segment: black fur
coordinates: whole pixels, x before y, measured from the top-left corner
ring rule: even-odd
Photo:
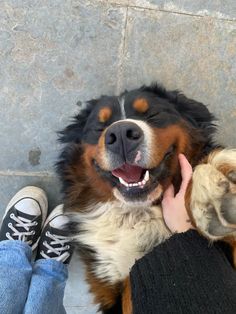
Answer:
[[[155,83],[148,87],[143,85],[140,89],[144,91],[154,93],[154,94],[171,102],[175,107],[177,111],[181,114],[183,118],[189,122],[195,127],[201,129],[208,140],[212,141],[211,135],[215,133],[216,127],[213,121],[217,119],[211,114],[205,105],[195,100],[186,97],[184,94],[177,90],[172,91],[168,91],[162,86]]]
[[[80,163],[80,159],[83,153],[83,143],[96,144],[99,137],[103,129],[115,121],[120,119],[121,114],[120,110],[119,99],[124,96],[127,106],[127,118],[144,120],[156,127],[162,128],[180,121],[184,120],[188,127],[188,131],[193,130],[193,139],[192,144],[197,146],[200,141],[203,145],[201,156],[196,156],[196,162],[216,146],[212,137],[215,131],[214,117],[203,104],[188,98],[178,91],[168,91],[157,83],[150,86],[143,86],[138,89],[130,91],[126,91],[118,97],[103,96],[99,99],[88,101],[85,108],[80,111],[73,119],[72,123],[60,132],[60,142],[67,145],[63,149],[56,167],[59,175],[63,183],[63,190],[66,204],[67,192],[74,183],[66,176],[68,167],[71,167],[76,164],[83,168],[83,163]],[[80,246],[80,253],[82,253],[85,263],[92,263],[96,268],[96,253],[94,249],[86,246]],[[141,97],[148,99],[150,110],[146,113],[139,113],[135,111],[132,105],[134,100]],[[111,106],[113,114],[111,120],[104,124],[100,123],[97,118],[99,109],[105,106]],[[121,313],[121,305],[120,301],[111,309],[104,311],[104,313]],[[70,225],[70,231],[78,232],[79,227],[77,223]],[[101,176],[106,175],[101,172]],[[89,194],[89,189],[85,192]]]
[[[82,139],[83,131],[85,125],[88,117],[91,112],[95,106],[98,100],[94,99],[87,102],[86,101],[85,107],[81,110],[80,110],[79,114],[74,117],[71,124],[67,126],[63,131],[58,132],[59,136],[59,141],[62,143],[80,143]],[[81,102],[78,102],[77,105],[81,106]]]
[[[201,129],[208,141],[212,141],[212,135],[216,130],[214,122],[215,118],[209,111],[206,106],[201,103],[194,100],[188,98],[180,92],[176,90],[172,91],[167,91],[165,88],[158,84],[153,84],[150,86],[143,86],[138,89],[130,91],[126,91],[118,97],[103,96],[99,99],[91,100],[87,102],[85,107],[73,119],[72,123],[59,133],[60,134],[59,138],[60,142],[65,143],[81,143],[85,134],[83,132],[87,122],[89,116],[95,107],[99,104],[107,105],[108,102],[114,101],[122,96],[127,96],[131,94],[135,96],[142,96],[142,94],[148,94],[153,95],[160,98],[173,105],[173,107],[187,122],[191,123],[193,127]],[[115,105],[118,105],[117,100]]]
[[[65,179],[65,172],[66,166],[73,163],[74,158],[79,159],[83,151],[81,147],[81,143],[88,142],[95,144],[100,136],[102,129],[107,126],[97,122],[97,126],[95,126],[96,121],[96,117],[91,117],[94,111],[98,112],[98,109],[109,104],[112,108],[114,115],[113,120],[119,120],[119,113],[117,107],[119,107],[118,99],[123,96],[129,103],[138,97],[149,97],[151,106],[154,108],[156,103],[160,104],[166,110],[166,116],[160,118],[158,111],[148,115],[150,116],[141,115],[132,111],[129,112],[131,118],[142,119],[155,126],[163,127],[167,124],[171,124],[181,117],[189,124],[191,128],[198,130],[199,134],[199,140],[204,142],[204,146],[202,152],[202,157],[216,147],[212,137],[216,129],[214,122],[215,118],[209,111],[206,106],[201,103],[186,97],[180,92],[176,90],[172,91],[168,91],[160,85],[155,83],[150,86],[143,86],[138,89],[123,92],[119,97],[102,96],[100,99],[94,99],[87,102],[85,107],[74,117],[72,123],[59,133],[59,141],[68,145],[63,149],[56,167],[57,171],[63,182],[63,191],[65,192],[67,187],[72,183]],[[90,116],[91,122],[88,122]],[[170,110],[171,114],[167,114]],[[113,121],[109,121],[111,124]]]

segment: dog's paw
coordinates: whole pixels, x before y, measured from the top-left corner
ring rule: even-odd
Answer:
[[[229,192],[230,193],[226,193],[223,198],[221,204],[221,212],[220,212],[223,218],[229,226],[229,224],[234,225],[235,225],[236,228],[236,194],[233,194]]]
[[[208,211],[208,220],[209,218],[208,224],[204,230],[200,230],[202,231],[206,234],[212,239],[216,238],[215,237],[219,238],[223,238],[226,236],[236,233],[236,228],[231,227],[223,225],[218,216],[213,206],[209,205],[207,209]]]
[[[232,182],[234,184],[236,184],[236,170],[234,170],[230,171],[227,175],[227,177],[231,183]]]
[[[210,164],[203,164],[196,167],[193,173],[192,188],[190,207],[193,219],[198,229],[205,235],[212,240],[221,239],[230,235],[236,235],[236,194],[231,192],[231,183],[225,175]]]

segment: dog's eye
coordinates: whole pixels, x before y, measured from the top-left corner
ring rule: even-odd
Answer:
[[[98,128],[94,130],[94,131],[98,133],[102,133],[104,129],[105,128]]]
[[[157,113],[153,113],[153,114],[148,116],[148,119],[152,119],[156,117],[161,113],[159,112],[155,112]]]

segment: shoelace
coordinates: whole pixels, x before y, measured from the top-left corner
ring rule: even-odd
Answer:
[[[17,217],[12,213],[11,215],[10,213],[10,218],[16,222],[15,227],[14,227],[12,223],[8,223],[8,226],[13,232],[12,236],[9,232],[6,233],[6,237],[11,240],[15,240],[16,239],[12,237],[18,237],[18,241],[19,240],[23,241],[30,245],[32,244],[32,240],[27,240],[27,237],[35,234],[35,230],[29,231],[31,226],[36,226],[38,223],[35,221],[32,222],[32,221],[18,215]],[[27,231],[20,231],[16,229],[18,228],[22,228],[26,230]]]
[[[46,232],[46,236],[52,240],[50,243],[50,244],[46,241],[43,242],[43,244],[47,249],[47,251],[46,252],[42,251],[40,253],[43,258],[48,259],[55,259],[58,261],[64,262],[70,255],[71,254],[67,251],[70,249],[70,245],[64,245],[67,243],[71,241],[71,239],[65,236],[52,234],[48,231]],[[56,255],[55,257],[51,257],[48,255],[46,255],[50,253],[54,253]],[[60,247],[53,247],[53,245],[60,245]],[[64,253],[62,252],[65,251]]]

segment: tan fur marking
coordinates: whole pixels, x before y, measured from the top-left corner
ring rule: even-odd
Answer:
[[[226,242],[231,246],[232,250],[232,255],[233,265],[236,270],[236,237],[234,236],[227,236],[229,237],[225,237],[224,240]]]
[[[122,295],[122,313],[125,314],[132,314],[132,306],[131,289],[130,279],[128,276],[127,278],[124,282],[123,287],[124,285],[124,289]]]
[[[103,310],[104,309],[108,309],[112,307],[115,304],[120,293],[120,284],[110,284],[96,278],[91,272],[87,270],[87,281],[90,285],[90,292],[93,293],[94,297],[94,303],[96,304],[100,304]]]
[[[232,242],[231,241],[231,245],[233,250],[233,264],[235,269],[236,267],[236,241]]]
[[[80,158],[76,158],[76,150],[74,160],[68,166],[65,172],[65,179],[71,182],[70,187],[67,191],[66,208],[72,208],[75,212],[79,211],[83,208],[87,208],[91,200],[95,199],[99,202],[105,202],[114,199],[112,192],[112,188],[108,182],[103,180],[97,173],[92,163],[95,156],[97,152],[97,145],[84,144],[84,153]],[[78,156],[80,156],[80,153],[78,149]],[[76,205],[79,204],[79,209]]]
[[[188,134],[186,134],[186,130],[184,129],[179,125],[174,125],[164,128],[154,128],[153,131],[154,135],[154,139],[152,147],[150,149],[152,152],[152,159],[150,167],[152,167],[158,165],[162,159],[163,159],[165,154],[171,145],[175,145],[177,150],[175,155],[178,156],[179,153],[183,153],[191,160],[189,157],[189,150],[188,146],[190,142],[190,140]]]
[[[191,209],[191,200],[192,188],[193,184],[192,179],[191,179],[188,185],[185,195],[185,205],[189,216],[192,224],[195,228],[196,226],[195,222]]]
[[[98,116],[99,120],[99,122],[104,123],[108,121],[111,117],[112,113],[112,111],[110,107],[103,107],[99,112]]]
[[[84,146],[85,150],[84,157],[86,169],[86,176],[90,183],[90,186],[94,189],[95,193],[97,191],[97,187],[99,187],[99,192],[96,198],[100,197],[100,201],[105,201],[109,199],[113,199],[112,190],[111,186],[108,182],[103,180],[97,173],[93,165],[92,166],[92,161],[95,157],[97,154],[97,145],[91,145],[87,144],[85,145]]]
[[[135,100],[133,104],[134,109],[139,112],[141,113],[145,113],[148,110],[149,106],[149,105],[146,99],[142,98],[139,98]]]
[[[97,149],[97,153],[98,151],[96,158],[97,163],[98,161],[99,166],[105,170],[109,171],[109,159],[107,157],[107,153],[105,145],[105,137],[107,129],[108,128],[106,128],[101,135],[98,142]]]

